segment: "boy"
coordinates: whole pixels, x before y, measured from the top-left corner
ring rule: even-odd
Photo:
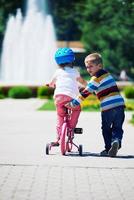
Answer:
[[[119,92],[119,90],[114,79],[113,78],[104,68],[103,70],[103,63],[101,55],[98,53],[93,53],[88,55],[85,59],[85,65],[88,72],[91,76],[92,77],[86,87],[77,98],[73,100],[68,104],[66,105],[69,106],[74,107],[80,105],[81,101],[88,97],[91,93],[95,93],[100,101],[101,108],[102,128],[102,133],[104,140],[105,145],[105,149],[100,153],[100,155],[105,156],[107,155],[111,157],[115,157],[117,153],[119,148],[121,148],[121,143],[123,135],[123,131],[122,126],[125,118],[124,111],[125,104],[123,99]]]

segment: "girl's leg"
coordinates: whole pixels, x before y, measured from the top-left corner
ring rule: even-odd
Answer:
[[[56,107],[57,113],[57,126],[56,126],[58,137],[59,138],[60,136],[62,124],[63,124],[65,115],[66,115],[65,110],[65,104],[71,101],[72,99],[71,97],[64,95],[56,95],[55,100]],[[81,107],[79,106],[75,108],[72,111],[71,120],[70,118],[69,124],[70,128],[75,128],[78,121],[79,115],[80,115]]]
[[[57,136],[57,140],[61,139],[60,138],[61,128],[63,124],[64,120],[65,112],[63,106],[61,104],[57,104],[56,106],[57,116],[57,122],[56,126]]]
[[[72,110],[71,120],[70,118],[69,124],[70,128],[75,128],[78,122],[78,119],[81,111],[81,107],[79,106],[75,108]]]
[[[57,114],[57,122],[56,126],[57,134],[57,139],[58,139],[60,138],[61,128],[63,124],[65,115],[66,115],[65,111],[65,107],[64,106],[67,102],[71,101],[72,98],[68,96],[64,95],[56,95],[55,98],[55,102]]]

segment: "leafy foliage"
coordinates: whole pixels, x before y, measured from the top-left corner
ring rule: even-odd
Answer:
[[[124,92],[126,98],[130,99],[134,99],[134,87],[130,86],[126,86],[128,87],[125,87]]]
[[[1,87],[0,88],[0,99],[4,99],[5,97],[5,96]]]
[[[5,29],[5,24],[7,20],[7,18],[8,18],[10,14],[15,14],[18,7],[19,8],[23,8],[22,3],[23,5],[23,1],[21,0],[22,1],[14,0],[15,1],[11,0],[6,1],[8,0],[0,0],[0,34],[1,32],[2,34]]]
[[[73,40],[79,40],[81,36],[81,31],[78,26],[76,19],[79,15],[79,10],[77,10],[77,6],[78,4],[82,4],[85,2],[82,0],[77,0],[77,3],[76,0],[69,0],[71,1],[63,0],[51,0],[49,3],[49,5],[51,9],[51,13],[53,16],[54,21],[56,30],[57,36],[59,40],[64,40],[68,41]]]
[[[38,97],[43,99],[44,98],[52,98],[53,92],[54,94],[54,89],[52,88],[50,88],[46,86],[43,86],[38,88],[37,95]]]
[[[134,60],[133,56],[134,50],[134,35],[133,31],[134,25],[133,20],[134,22],[134,2],[131,0],[113,0],[109,1],[103,0],[87,0],[85,6],[84,4],[83,12],[81,12],[81,19],[82,20],[78,19],[79,25],[82,32],[82,40],[84,44],[86,49],[89,53],[92,52],[96,52],[96,51],[101,53],[103,57],[105,62],[105,66],[113,66],[116,71],[122,69],[126,69],[130,76],[132,74],[132,70],[134,66]],[[79,11],[81,11],[81,7],[78,6]],[[134,78],[134,73],[133,76]]]
[[[96,96],[95,95],[91,95],[83,101],[81,105],[83,111],[99,111],[100,109],[100,103]]]
[[[0,46],[1,48],[4,33],[6,28],[6,23],[8,18],[10,14],[14,14],[16,13],[16,9],[19,8],[23,8],[23,0],[17,1],[19,0],[0,0]]]
[[[125,102],[126,110],[127,111],[134,111],[134,100],[127,99]]]
[[[13,88],[9,89],[8,94],[9,97],[18,99],[25,98],[23,99],[28,98],[32,97],[32,90],[29,88],[25,86],[14,86],[16,87],[11,87]]]
[[[58,40],[64,40],[68,41],[73,40],[81,40],[83,43],[88,53],[97,51],[101,53],[104,59],[104,65],[113,73],[119,75],[121,69],[125,69],[128,75],[134,80],[134,30],[134,0],[77,0],[69,0],[71,1],[63,0],[52,0],[48,1],[50,12],[53,16],[55,26]],[[0,43],[2,41],[6,23],[9,14],[15,14],[17,8],[21,8],[24,12],[23,6],[24,0],[7,0],[0,0]]]
[[[132,114],[132,117],[130,121],[134,126],[134,114]]]

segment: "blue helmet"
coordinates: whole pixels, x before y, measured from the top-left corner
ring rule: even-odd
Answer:
[[[75,56],[73,51],[72,50],[72,49],[65,47],[67,48],[60,48],[56,51],[55,55],[55,59],[58,65],[59,64],[70,63],[74,61],[75,60]]]

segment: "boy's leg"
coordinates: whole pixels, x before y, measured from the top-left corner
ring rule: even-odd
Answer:
[[[110,111],[106,111],[101,113],[102,123],[102,128],[101,126],[102,130],[102,133],[105,145],[105,149],[107,153],[111,147],[112,133],[112,126],[111,128],[112,124],[112,113]]]
[[[124,112],[124,108],[122,107],[119,107],[112,109],[113,120],[112,127],[112,136],[111,147],[108,153],[109,156],[111,157],[115,157],[117,153],[119,148],[121,148],[121,144],[123,133],[122,124],[123,126],[124,119],[125,117]]]
[[[119,142],[119,148],[121,148],[121,143],[123,135],[123,130],[122,128],[125,117],[124,111],[124,107],[118,107],[114,109],[114,119],[112,129],[112,142],[116,140],[120,141]]]
[[[122,107],[119,107],[115,108],[105,112],[102,112],[102,131],[104,139],[106,151],[107,149],[108,151],[109,156],[113,157],[116,156],[117,153],[119,148],[121,148],[121,142],[123,134],[123,130],[122,127],[124,120],[125,115],[124,114],[124,108]],[[108,134],[109,132],[110,134],[110,135]]]

